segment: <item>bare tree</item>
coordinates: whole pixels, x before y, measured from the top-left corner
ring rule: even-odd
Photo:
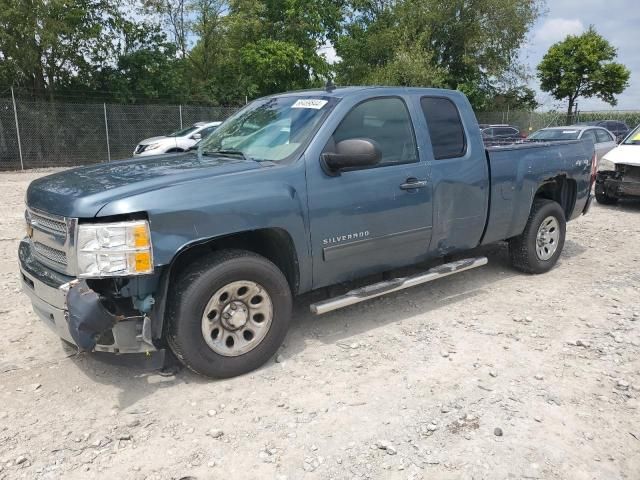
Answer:
[[[190,29],[190,25],[187,12],[190,2],[187,0],[144,0],[143,4],[143,8],[159,15],[163,24],[170,32],[177,47],[177,49],[182,58],[186,58],[188,50],[187,39]]]

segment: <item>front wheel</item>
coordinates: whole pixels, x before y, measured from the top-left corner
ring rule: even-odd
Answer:
[[[618,201],[618,197],[613,197],[608,195],[603,185],[596,183],[595,190],[595,196],[598,203],[604,205],[615,205]]]
[[[509,250],[511,262],[516,269],[528,273],[544,273],[552,269],[557,262],[564,246],[566,231],[566,222],[564,212],[559,203],[546,199],[536,199],[532,207],[526,227],[522,234],[509,240]]]
[[[174,294],[170,302],[168,314],[168,342],[177,357],[188,367],[197,373],[214,378],[226,378],[246,373],[260,366],[275,354],[285,337],[291,319],[292,295],[286,278],[274,264],[265,258],[247,251],[232,250],[214,253],[202,261],[188,267],[177,280]]]

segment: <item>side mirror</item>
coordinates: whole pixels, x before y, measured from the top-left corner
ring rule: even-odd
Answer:
[[[202,136],[200,133],[196,133],[191,136],[191,138],[194,140],[199,140],[203,137]]]
[[[341,141],[335,144],[335,152],[327,152],[322,154],[321,159],[324,168],[327,173],[331,175],[337,175],[344,170],[369,167],[377,165],[381,160],[382,154],[378,145],[372,140],[364,138],[355,138]]]

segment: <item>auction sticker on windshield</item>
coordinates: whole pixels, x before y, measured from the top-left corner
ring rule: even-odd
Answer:
[[[299,99],[293,104],[291,108],[299,108],[316,109],[318,110],[324,107],[328,102],[327,100],[313,99]]]

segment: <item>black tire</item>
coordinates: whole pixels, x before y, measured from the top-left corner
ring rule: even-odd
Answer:
[[[596,181],[595,190],[595,196],[598,203],[604,205],[614,205],[618,203],[618,198],[609,196],[606,192],[602,183]]]
[[[511,263],[514,268],[526,273],[538,274],[547,272],[554,267],[562,251],[564,245],[566,232],[566,222],[564,212],[560,205],[556,202],[546,199],[535,199],[526,225],[524,231],[520,236],[510,239],[509,244],[509,251]],[[559,229],[559,235],[555,252],[549,259],[540,259],[536,251],[537,243],[537,237],[538,231],[543,221],[549,217],[554,217],[557,221]]]
[[[170,299],[167,314],[168,325],[167,340],[172,350],[181,362],[196,373],[213,378],[227,378],[243,374],[258,368],[274,355],[284,339],[290,323],[292,304],[292,294],[286,278],[276,265],[265,258],[251,252],[239,250],[225,250],[211,255],[187,267],[176,280],[175,289]],[[202,318],[207,304],[216,291],[235,281],[250,281],[259,283],[269,295],[273,306],[273,318],[265,337],[251,350],[238,356],[225,356],[215,352],[205,341],[202,331]]]

